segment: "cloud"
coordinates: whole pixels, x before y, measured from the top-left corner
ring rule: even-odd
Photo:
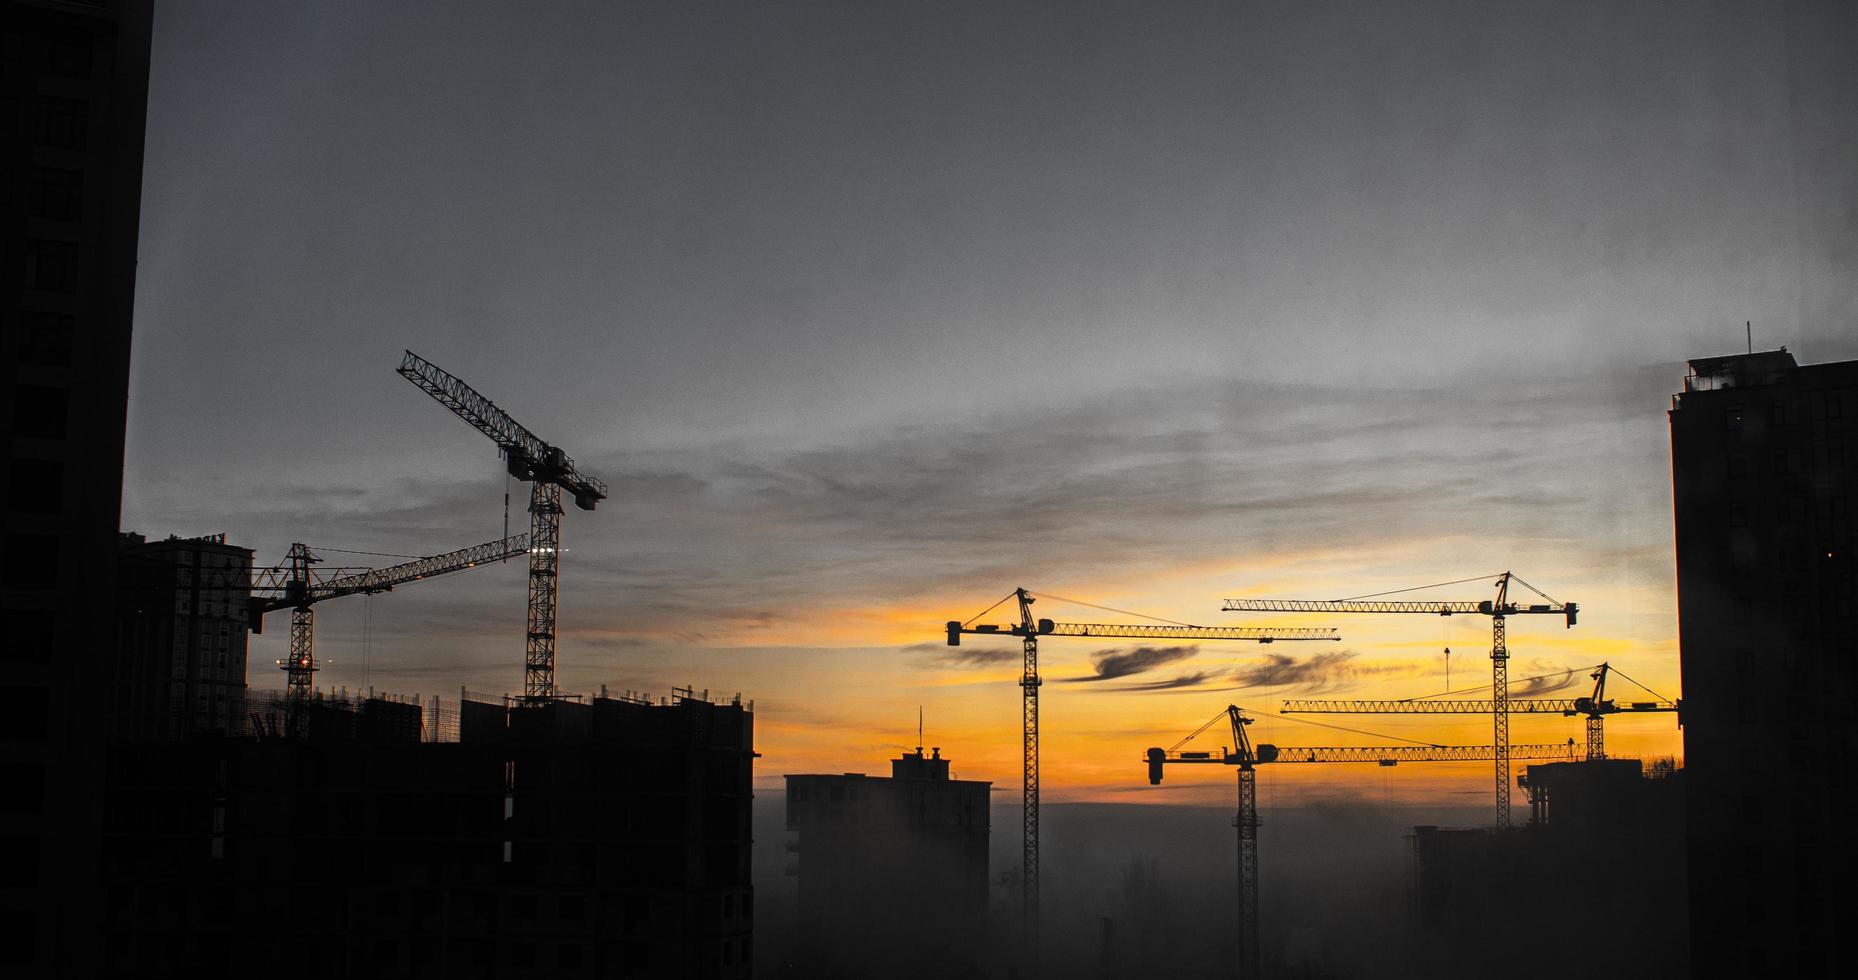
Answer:
[[[1124,685],[1108,689],[1119,692],[1145,692],[1178,690],[1196,688],[1211,680],[1221,677],[1224,672],[1215,670],[1195,672],[1179,675],[1170,679],[1138,684]],[[1082,680],[1093,680],[1096,678],[1085,678]]]
[[[1274,687],[1294,685],[1319,685],[1351,675],[1350,662],[1356,655],[1351,651],[1335,651],[1317,654],[1302,660],[1290,655],[1272,653],[1266,655],[1264,663],[1238,670],[1235,675],[1238,682],[1234,689],[1250,687]]]
[[[1228,678],[1234,682],[1227,686],[1209,689],[1215,691],[1234,691],[1255,688],[1297,688],[1305,692],[1318,691],[1364,677],[1415,673],[1415,665],[1410,663],[1364,664],[1355,663],[1355,652],[1346,650],[1321,653],[1305,658],[1275,653],[1266,654],[1263,662],[1203,676],[1195,683]],[[1184,684],[1145,686],[1142,689],[1161,690],[1190,686]]]
[[[957,668],[975,668],[1016,661],[1024,654],[1019,648],[966,645],[959,647],[949,647],[944,643],[921,643],[902,648],[907,653],[923,654],[936,665]]]
[[[1577,686],[1584,675],[1581,668],[1565,668],[1539,662],[1530,662],[1527,667],[1533,676],[1510,683],[1510,694],[1511,698],[1541,697]]]
[[[1138,647],[1131,650],[1109,649],[1098,651],[1089,656],[1097,673],[1093,676],[1063,679],[1069,683],[1110,680],[1147,672],[1165,664],[1193,657],[1200,651],[1197,645],[1163,647]]]

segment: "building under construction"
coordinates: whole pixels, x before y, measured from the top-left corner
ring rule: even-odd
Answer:
[[[1511,832],[1419,826],[1412,831],[1413,963],[1432,977],[1487,977],[1497,961],[1506,976],[1565,977],[1570,961],[1566,948],[1580,948],[1579,962],[1605,963],[1607,974],[1643,978],[1687,978],[1683,817],[1683,771],[1664,761],[1647,767],[1632,758],[1530,765],[1517,782],[1530,801],[1530,823]]]
[[[809,976],[957,976],[974,971],[990,953],[983,941],[989,897],[989,782],[951,779],[950,762],[935,747],[927,757],[921,747],[892,760],[889,779],[858,774],[786,776],[787,830],[795,836],[788,849],[796,855],[800,934],[796,956]]]
[[[139,534],[121,534],[117,559],[117,669],[114,677],[112,738],[139,740],[169,738],[204,732],[228,733],[245,715],[249,587],[253,551],[227,543],[224,534],[149,541]]]
[[[596,697],[537,705],[472,697],[450,714],[414,699],[319,697],[307,707],[307,738],[198,737],[179,741],[119,743],[113,756],[104,853],[108,975],[217,977],[252,974],[327,977],[745,977],[751,974],[754,905],[749,873],[753,706],[680,691],[670,699]],[[432,741],[455,723],[456,741]]]

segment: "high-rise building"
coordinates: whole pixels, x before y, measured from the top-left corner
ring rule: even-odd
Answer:
[[[798,836],[790,848],[797,856],[801,963],[818,975],[949,976],[975,970],[989,947],[979,940],[988,907],[989,782],[950,779],[950,762],[935,749],[926,757],[920,747],[893,760],[890,778],[857,775],[786,775],[787,829]]]
[[[118,664],[113,681],[112,737],[122,739],[176,738],[201,733],[229,734],[237,729],[245,701],[247,637],[251,621],[248,604],[252,551],[225,542],[224,534],[148,542],[140,534],[124,534],[117,564]]]
[[[106,731],[95,705],[109,690],[114,651],[112,593],[120,503],[150,38],[148,0],[0,1],[0,259],[0,428],[7,442],[0,464],[5,526],[0,536],[0,831],[0,975],[87,975],[98,946],[97,850]]]
[[[1831,896],[1851,881],[1854,750],[1858,740],[1847,716],[1858,703],[1858,595],[1854,582],[1852,507],[1858,452],[1858,361],[1801,366],[1784,349],[1694,360],[1669,413],[1687,781],[1688,865],[1692,961],[1747,976],[1811,976],[1837,972],[1839,923]]]
[[[102,977],[380,977],[740,978],[752,976],[754,904],[750,874],[753,705],[713,702],[686,690],[665,701],[599,697],[531,707],[474,699],[460,701],[456,741],[432,741],[445,725],[415,699],[317,697],[305,738],[244,737],[146,741],[117,745],[105,836],[106,952]]]
[[[1578,948],[1578,962],[1608,963],[1608,972],[1649,980],[1678,980],[1692,975],[1685,949],[1684,772],[1664,759],[1646,767],[1640,760],[1611,758],[1528,766],[1518,781],[1531,803],[1529,824],[1501,834],[1486,828],[1414,827],[1412,834],[1410,958],[1405,974],[1450,980],[1488,977],[1493,961],[1503,960],[1505,977],[1546,980],[1567,975],[1573,961],[1568,950]]]

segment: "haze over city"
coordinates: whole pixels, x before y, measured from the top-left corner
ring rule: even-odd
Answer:
[[[917,706],[968,775],[1007,782],[1018,762],[1011,644],[940,649],[939,623],[972,615],[1017,585],[1184,622],[1238,626],[1225,596],[1345,597],[1512,569],[1588,612],[1578,629],[1516,628],[1517,675],[1551,674],[1608,660],[1665,695],[1677,690],[1665,404],[1688,354],[1737,350],[1749,319],[1759,342],[1827,359],[1854,355],[1850,332],[1816,315],[1852,303],[1825,256],[1853,233],[1812,220],[1851,198],[1849,177],[1815,167],[1788,101],[1786,26],[1755,5],[1478,4],[1441,18],[1403,7],[912,8],[530,10],[361,4],[329,9],[179,5],[157,20],[124,527],[229,534],[270,561],[292,542],[421,555],[500,535],[505,481],[495,453],[391,374],[404,347],[460,373],[615,487],[605,509],[565,521],[560,664],[566,688],[709,686],[753,696],[766,734],[761,781],[913,745]],[[1288,684],[1247,684],[1270,652],[1305,660],[1317,651],[1213,643],[1140,677],[1180,687],[1053,686],[1046,787],[1065,799],[1137,799],[1135,754],[1149,739],[1191,729],[1224,698],[1268,708],[1285,695],[1406,696],[1443,692],[1447,644],[1457,688],[1487,669],[1488,623],[1328,621],[1344,630],[1329,669]],[[326,683],[402,690],[508,689],[523,572],[512,566],[325,612]],[[1395,792],[1482,792],[1483,768],[1406,774]],[[1679,752],[1668,718],[1618,724],[1621,742],[1649,756]],[[1049,643],[1053,679],[1088,677],[1101,643]],[[1361,773],[1307,774],[1310,792],[1363,792]],[[1461,741],[1487,736],[1487,720],[1419,719]],[[276,634],[254,639],[254,665],[282,656]],[[1544,737],[1576,734],[1570,722],[1529,721]]]
[[[1826,976],[1844,957],[1836,884],[1858,876],[1851,843],[1858,597],[1852,506],[1858,447],[1858,7],[1847,0],[1264,2],[677,2],[0,0],[0,485],[6,489],[0,572],[0,970],[5,976],[897,980],[1484,978]]]

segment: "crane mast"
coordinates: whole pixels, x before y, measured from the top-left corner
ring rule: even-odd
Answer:
[[[314,604],[353,594],[374,594],[390,591],[396,586],[470,568],[522,554],[527,548],[527,536],[520,535],[378,569],[352,568],[316,570],[322,559],[307,545],[297,542],[290,547],[284,565],[252,570],[248,582],[252,594],[248,599],[247,613],[252,631],[260,633],[264,614],[286,608],[292,610],[288,655],[280,664],[286,675],[287,728],[294,733],[297,729],[296,717],[310,696],[317,667],[314,650]]]
[[[1568,627],[1575,625],[1579,605],[1554,601],[1525,605],[1509,601],[1509,587],[1515,577],[1507,570],[1496,577],[1494,601],[1364,600],[1279,600],[1227,599],[1223,611],[1276,612],[1308,612],[1453,615],[1458,614],[1481,614],[1492,618],[1492,702],[1496,824],[1499,831],[1510,828],[1510,775],[1508,685],[1507,616],[1525,614],[1556,614],[1564,616]]]
[[[1268,643],[1280,640],[1340,640],[1338,631],[1331,628],[1301,628],[1207,627],[1188,625],[1165,626],[1065,623],[1033,618],[1034,594],[1020,587],[1009,596],[1017,602],[1018,623],[972,626],[958,620],[945,623],[948,646],[958,646],[962,635],[1022,637],[1023,669],[1020,681],[1022,700],[1022,929],[1029,972],[1037,975],[1040,957],[1039,930],[1040,887],[1039,858],[1040,785],[1039,766],[1039,690],[1043,683],[1038,671],[1038,639],[1042,636],[1117,638],[1239,640]]]
[[[556,631],[562,503],[564,489],[581,509],[590,511],[609,494],[605,483],[580,471],[565,451],[540,439],[467,383],[408,350],[397,372],[497,444],[510,475],[531,484],[528,593],[524,661],[524,702],[530,704],[543,704],[556,698]]]
[[[1161,783],[1166,764],[1216,764],[1236,767],[1238,807],[1233,823],[1237,830],[1238,980],[1254,980],[1261,976],[1261,944],[1257,830],[1260,825],[1256,799],[1256,767],[1267,764],[1372,763],[1389,766],[1404,762],[1484,761],[1499,757],[1498,746],[1411,745],[1407,746],[1316,746],[1294,747],[1251,743],[1244,729],[1254,721],[1235,705],[1224,710],[1232,728],[1232,748],[1218,752],[1147,749],[1145,757],[1150,785]],[[1572,740],[1568,742],[1509,746],[1514,757],[1529,759],[1572,758]]]

